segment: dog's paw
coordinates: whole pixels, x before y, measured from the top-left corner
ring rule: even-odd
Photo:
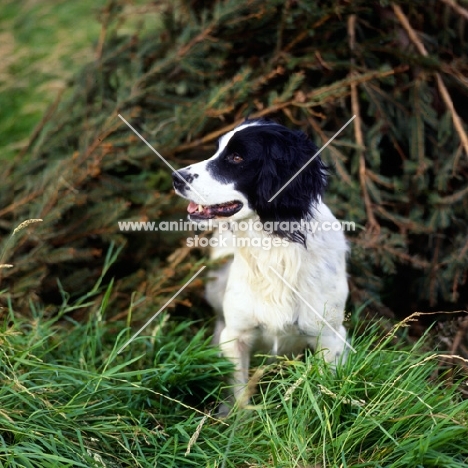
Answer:
[[[219,419],[223,419],[228,417],[232,409],[233,408],[226,403],[223,403],[219,405],[217,412],[217,416]]]

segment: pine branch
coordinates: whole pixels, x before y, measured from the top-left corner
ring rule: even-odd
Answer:
[[[438,87],[442,97],[446,105],[452,116],[454,125],[458,133],[466,154],[468,158],[468,136],[465,131],[461,120],[454,107],[453,102],[447,89],[439,73],[436,72],[435,75]],[[393,9],[398,19],[407,33],[411,41],[422,56],[427,57],[428,54],[423,44],[410,24],[408,19],[399,5],[392,4]]]
[[[351,85],[351,100],[352,114],[356,116],[354,121],[355,139],[358,146],[359,164],[359,178],[367,215],[367,224],[366,228],[371,235],[378,235],[380,231],[380,226],[376,219],[372,209],[372,205],[366,185],[367,183],[365,152],[364,140],[362,135],[361,122],[361,117],[359,105],[358,92],[357,84],[354,81]],[[355,47],[355,31],[356,15],[350,15],[348,19],[348,28],[349,44],[351,52],[353,55]],[[354,57],[351,60],[351,75],[355,75],[354,64]]]

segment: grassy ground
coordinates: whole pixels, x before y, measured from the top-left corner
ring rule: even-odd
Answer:
[[[99,38],[100,25],[96,18],[98,8],[106,3],[106,0],[72,2],[65,0],[44,1],[28,0],[2,0],[0,8],[0,158],[10,158],[27,142],[33,128],[39,123],[44,112],[55,99],[76,70],[84,63],[93,59],[93,49]]]
[[[458,402],[451,389],[430,380],[437,358],[435,354],[421,354],[417,348],[401,351],[373,342],[371,331],[354,343],[358,351],[335,375],[323,367],[321,360],[309,353],[304,360],[283,360],[266,368],[253,405],[223,421],[216,420],[213,413],[222,383],[221,376],[229,371],[229,365],[222,360],[194,324],[161,321],[117,356],[116,350],[131,333],[126,328],[93,318],[87,323],[59,324],[57,320],[44,320],[39,313],[31,323],[10,317],[1,327],[0,404],[0,462],[3,467],[155,467],[233,467],[273,466],[278,467],[465,467],[468,462],[468,402]]]
[[[85,297],[70,304],[65,296],[59,315],[51,319],[32,306],[33,320],[18,319],[11,310],[0,327],[0,464],[4,467],[252,467],[465,467],[468,463],[468,401],[459,401],[456,391],[434,377],[440,355],[422,352],[420,343],[409,349],[395,349],[396,328],[384,339],[376,339],[378,327],[373,327],[353,341],[357,354],[350,353],[348,361],[334,373],[327,369],[319,357],[308,353],[303,360],[284,360],[265,366],[253,402],[247,409],[234,411],[225,421],[215,417],[224,379],[231,367],[210,344],[205,330],[195,323],[170,321],[168,316],[160,318],[117,355],[118,350],[132,335],[129,325],[131,317],[124,323],[106,322],[108,289],[99,302],[92,298],[100,289],[99,285]],[[77,323],[66,318],[69,313],[81,309],[96,311],[86,323]]]

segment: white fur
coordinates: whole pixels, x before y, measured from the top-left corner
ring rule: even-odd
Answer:
[[[323,231],[307,232],[305,244],[290,241],[287,246],[272,246],[268,250],[258,247],[234,245],[234,236],[248,241],[279,238],[261,230],[235,230],[230,231],[215,231],[214,236],[222,236],[229,241],[227,247],[215,248],[210,252],[213,259],[226,257],[226,263],[217,270],[212,272],[206,290],[206,298],[216,310],[219,317],[215,332],[215,341],[219,343],[223,354],[235,364],[233,384],[234,394],[239,404],[245,403],[243,391],[248,380],[249,359],[251,352],[258,349],[268,353],[283,355],[299,352],[309,346],[322,355],[327,362],[333,363],[344,351],[346,335],[343,325],[345,304],[348,293],[345,259],[348,246],[342,231]],[[185,169],[186,173],[196,175],[181,195],[199,204],[206,205],[218,204],[236,200],[243,202],[243,208],[228,220],[259,220],[258,216],[250,207],[244,194],[236,190],[233,183],[224,183],[213,178],[207,168],[207,162],[217,159],[234,133],[253,123],[247,123],[221,137],[219,150],[208,160],[192,165]],[[337,221],[325,203],[316,200],[309,209],[313,220],[318,223]]]
[[[232,254],[232,260],[213,273],[206,290],[206,298],[219,314],[215,335],[224,355],[232,360],[236,366],[233,384],[235,396],[239,403],[245,403],[243,392],[248,378],[249,354],[256,350],[279,355],[299,353],[307,346],[321,353],[326,361],[333,362],[343,353],[346,334],[343,325],[345,304],[348,293],[345,259],[347,246],[343,233],[334,231],[318,232],[307,235],[307,250],[301,244],[290,242],[288,246],[273,247],[269,250],[248,247],[214,248],[211,253],[212,259]],[[320,203],[315,209],[315,222],[336,220],[326,205]],[[270,236],[266,232],[248,231],[222,232],[217,231],[214,235],[245,237]],[[333,330],[322,321],[321,317],[325,318]]]

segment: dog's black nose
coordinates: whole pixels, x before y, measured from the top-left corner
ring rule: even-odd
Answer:
[[[189,184],[190,183],[189,178],[191,178],[191,176],[185,172],[183,171],[176,171],[172,173],[172,176],[174,189],[181,191],[186,187],[188,181]]]

